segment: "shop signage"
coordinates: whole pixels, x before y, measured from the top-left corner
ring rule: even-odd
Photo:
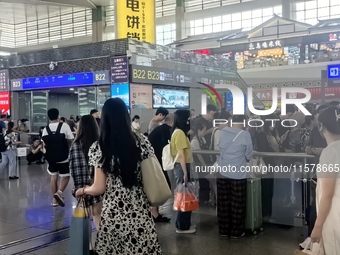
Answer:
[[[329,33],[329,41],[336,41],[340,39],[340,34],[335,33],[331,33],[330,35]]]
[[[191,86],[197,86],[198,81],[199,82],[211,85],[216,84],[228,84],[238,86],[238,82],[237,78],[229,78],[204,75],[197,73],[190,73],[175,71],[153,67],[149,67],[143,66],[132,65],[131,70],[131,81],[135,83],[160,84],[158,85]]]
[[[9,116],[10,112],[10,97],[9,92],[0,92],[0,108],[1,114],[8,114]]]
[[[155,43],[155,0],[116,0],[115,3],[116,13],[115,17],[116,17],[117,39],[125,38],[129,38],[145,42]]]
[[[42,89],[63,87],[84,86],[94,85],[101,84],[110,84],[109,71],[99,71],[95,72],[80,73],[70,74],[65,74],[49,76],[34,77],[21,79],[17,79],[11,80],[11,91],[26,90]]]
[[[128,65],[128,60],[127,56],[120,56],[118,57],[112,57],[111,60],[111,82],[112,84],[121,83],[128,83],[129,74],[128,73],[129,68]]]
[[[254,43],[250,43],[249,46],[249,50],[255,50],[266,49],[270,48],[283,47],[283,44],[281,40],[270,40],[272,41],[267,41]]]
[[[8,91],[9,89],[9,79],[8,70],[0,70],[0,91]]]

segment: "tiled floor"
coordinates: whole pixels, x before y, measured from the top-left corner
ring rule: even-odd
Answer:
[[[7,178],[7,173],[0,173],[0,255],[3,255],[4,245],[18,240],[30,238],[69,226],[70,218],[75,201],[70,194],[72,184],[70,184],[65,194],[67,207],[63,208],[52,208],[51,203],[51,197],[49,183],[49,177],[46,172],[45,165],[39,166],[35,165],[27,166],[23,162],[19,168],[19,173],[20,179],[16,181],[9,181]],[[193,235],[176,235],[174,223],[166,224],[158,224],[157,227],[163,253],[168,255],[183,254],[220,254],[227,255],[232,254],[271,255],[273,254],[278,255],[293,254],[296,248],[298,243],[302,241],[301,232],[303,231],[299,228],[284,228],[272,225],[265,226],[265,231],[255,236],[251,235],[239,240],[224,240],[219,238],[217,223],[215,212],[212,208],[202,208],[193,214],[193,220],[197,225],[197,233]],[[67,254],[68,246],[68,240],[65,240],[26,254],[47,255],[51,254],[60,255]],[[166,207],[162,209],[172,217],[172,223],[176,214],[172,212],[171,207]]]

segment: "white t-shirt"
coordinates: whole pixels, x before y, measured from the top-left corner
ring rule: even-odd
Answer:
[[[74,138],[74,136],[71,130],[69,125],[67,123],[63,123],[62,127],[61,128],[60,133],[65,134],[65,138],[68,140],[73,140]],[[57,123],[51,123],[50,122],[49,127],[51,131],[51,132],[55,132],[57,130],[59,123],[59,122]],[[42,133],[42,137],[49,135],[45,127]],[[60,163],[64,163],[68,162],[68,159],[62,162],[58,162]]]

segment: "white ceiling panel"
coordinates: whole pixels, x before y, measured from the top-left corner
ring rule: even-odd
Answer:
[[[62,14],[67,14],[72,12],[72,8],[73,6],[73,11],[77,11],[77,6],[79,9],[90,8],[96,8],[96,6],[105,6],[113,4],[114,0],[0,0],[0,23],[13,24],[17,24],[34,21],[50,17],[56,16]]]

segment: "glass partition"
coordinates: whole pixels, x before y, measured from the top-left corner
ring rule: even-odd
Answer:
[[[82,88],[78,88],[78,95],[79,115],[81,116],[90,114],[90,112],[91,110],[96,108],[96,88],[94,87],[86,87]]]
[[[107,86],[105,86],[97,87],[97,109],[100,113],[101,111],[103,106],[106,100],[108,100],[111,96],[111,86],[109,85]]]
[[[48,91],[44,90],[40,91],[32,91],[31,94],[32,101],[31,99],[32,110],[31,108],[32,117],[31,128],[32,128],[31,132],[39,132],[39,128],[42,126],[46,126],[48,122],[47,112],[48,100]]]

